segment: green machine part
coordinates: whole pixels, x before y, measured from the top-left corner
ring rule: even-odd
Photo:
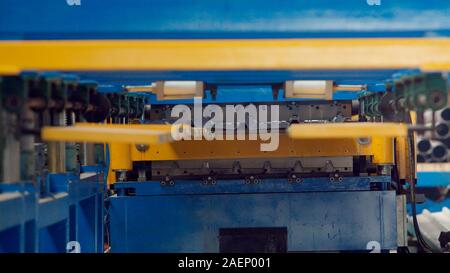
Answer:
[[[76,103],[78,103],[83,106],[80,110],[80,114],[84,114],[85,112],[89,110],[90,109],[87,109],[90,103],[90,98],[92,93],[96,92],[96,89],[98,84],[95,82],[88,81],[84,82],[79,82],[76,91],[71,93],[71,95],[69,99],[70,100]]]
[[[420,100],[422,99],[421,95],[425,93],[426,103],[425,107],[435,111],[442,109],[447,106],[448,100],[448,83],[446,78],[440,73],[430,73],[426,74],[425,81],[426,91],[423,91],[423,89],[416,91],[415,101],[417,105]]]
[[[435,111],[442,109],[447,105],[448,93],[448,88],[447,79],[440,73],[421,73],[423,74],[410,75],[402,77],[401,80],[402,84],[399,83],[396,92],[398,97],[404,96],[405,100],[404,108],[407,110],[422,112],[429,109]]]
[[[142,95],[136,94],[127,94],[126,96],[128,99],[129,111],[129,115],[128,113],[129,118],[138,118],[142,117],[145,104],[145,99]]]
[[[366,92],[362,93],[359,99],[362,105],[362,114],[367,117],[371,118],[375,118],[382,117],[383,115],[381,111],[380,106],[383,95],[383,93],[375,92],[370,92],[364,91]]]
[[[63,92],[62,86],[61,79],[58,74],[50,73],[49,74],[45,74],[40,77],[39,82],[39,88],[33,90],[33,94],[29,94],[33,97],[43,98],[45,101],[46,108],[50,108],[55,109],[60,111],[64,109],[66,98],[67,97]],[[53,105],[49,102],[53,102],[56,104]]]
[[[2,105],[6,111],[13,113],[19,113],[26,102],[29,96],[30,88],[36,78],[30,74],[23,76],[6,76],[2,78]]]
[[[406,108],[406,100],[405,96],[406,88],[404,81],[401,79],[397,79],[395,80],[394,81],[395,90],[394,93],[394,102],[395,100],[394,107],[396,111],[397,112],[403,112]]]

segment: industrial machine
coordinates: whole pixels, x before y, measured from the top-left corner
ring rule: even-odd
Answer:
[[[199,9],[197,1],[137,1],[133,7],[120,0],[111,1],[109,8],[121,15],[113,15],[100,8],[100,1],[42,1],[13,6],[6,0],[0,2],[0,231],[0,252],[407,252],[444,252],[449,250],[449,231],[443,223],[432,234],[421,230],[420,213],[428,204],[422,197],[430,199],[437,188],[439,201],[446,200],[450,182],[449,155],[450,120],[448,71],[450,67],[450,25],[446,13],[450,6],[437,1],[373,4],[369,1],[344,1],[353,8],[344,10],[333,1],[289,1],[282,8],[273,1],[237,1],[210,3]],[[43,16],[32,26],[15,18],[25,12],[25,7],[42,12]],[[361,30],[338,20],[339,15],[365,27]],[[380,12],[389,12],[372,28],[366,27]],[[326,9],[337,16],[323,20]],[[422,19],[423,9],[435,16]],[[417,16],[406,24],[404,14]],[[96,23],[88,22],[95,9]],[[301,18],[288,23],[285,18]],[[64,19],[67,25],[56,25]]]

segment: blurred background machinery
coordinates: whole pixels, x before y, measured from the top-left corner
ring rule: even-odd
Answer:
[[[382,1],[380,6],[364,0],[328,1],[286,1],[282,6],[276,1],[210,1],[188,0],[163,1],[123,0],[101,1],[34,1],[0,0],[0,252],[251,252],[358,251],[436,252],[449,251],[448,190],[450,182],[448,76],[450,65],[450,5],[437,0],[421,1]],[[279,107],[279,118],[272,122],[244,113],[245,123],[216,123],[215,129],[232,127],[234,136],[239,129],[279,129],[279,146],[275,151],[260,151],[261,140],[174,140],[170,132],[176,119],[171,114],[174,107],[183,103],[195,118],[195,100],[223,110],[229,105],[241,105],[244,110]],[[186,123],[189,133],[203,126],[210,120],[206,117],[199,123]]]

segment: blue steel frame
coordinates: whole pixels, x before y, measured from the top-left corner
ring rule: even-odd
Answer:
[[[48,186],[46,192],[39,192],[33,184],[24,182],[12,184],[0,183],[0,252],[52,252],[57,252],[61,253],[74,250],[65,248],[70,240],[80,242],[81,252],[103,252],[104,189],[105,187],[103,171],[82,179],[72,174],[49,174],[47,178]]]
[[[342,182],[334,183],[325,178],[306,178],[303,182],[292,184],[280,179],[269,179],[250,185],[239,180],[225,181],[218,181],[216,185],[204,185],[199,181],[176,181],[174,186],[162,186],[157,182],[127,182],[114,184],[119,194],[109,197],[110,213],[111,252],[219,252],[219,228],[287,227],[288,232],[287,251],[365,251],[368,241],[378,241],[384,250],[396,249],[397,245],[396,195],[395,191],[379,189],[386,188],[390,182],[390,177],[346,177]],[[379,190],[369,190],[377,185]]]
[[[200,0],[72,0],[42,0],[38,1],[20,0],[0,0],[0,39],[35,39],[39,40],[52,39],[148,39],[259,38],[300,38],[361,37],[411,37],[450,36],[450,2],[439,0],[406,0],[402,1],[374,0],[285,0],[281,6],[278,0],[224,0],[220,1]],[[379,1],[381,5],[369,5]]]

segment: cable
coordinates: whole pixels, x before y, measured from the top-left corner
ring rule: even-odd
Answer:
[[[413,132],[408,132],[408,154],[410,169],[410,179],[411,177],[410,186],[410,191],[411,201],[412,213],[413,223],[414,229],[419,247],[426,253],[439,253],[439,250],[435,250],[427,244],[427,242],[423,238],[419,226],[417,218],[417,213],[415,193],[415,161],[414,157],[415,153],[414,146],[415,148],[414,136]],[[407,122],[411,124],[411,116],[407,114]]]

